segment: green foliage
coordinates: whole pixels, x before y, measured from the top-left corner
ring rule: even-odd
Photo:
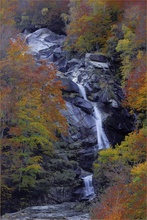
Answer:
[[[135,35],[130,28],[126,27],[123,23],[122,27],[122,31],[124,35],[124,39],[121,39],[119,40],[116,48],[117,52],[122,52],[120,56],[122,60],[122,65],[121,69],[123,78],[123,83],[127,79],[129,74],[132,70],[133,67],[131,61],[135,58],[136,54],[136,48],[135,39]]]

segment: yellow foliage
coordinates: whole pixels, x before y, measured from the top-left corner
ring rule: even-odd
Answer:
[[[27,166],[25,170],[27,173],[28,171],[37,173],[41,171],[41,166],[38,164],[32,164],[28,166]]]
[[[118,150],[116,149],[109,148],[105,150],[104,150],[99,153],[100,157],[99,158],[99,162],[103,163],[112,162],[117,162],[115,161],[119,160]]]
[[[140,60],[144,55],[143,51],[139,50],[137,55],[137,59]]]
[[[70,46],[69,48],[72,50],[77,51],[84,53],[88,51],[95,50],[98,44],[100,46],[105,44],[107,36],[108,36],[110,29],[111,19],[110,12],[103,2],[104,1],[87,1],[72,1],[74,0],[70,1],[72,2],[70,10],[70,23],[67,28],[67,41]]]
[[[138,165],[133,167],[131,171],[132,176],[135,177],[135,176],[142,177],[140,176],[145,175],[146,177],[147,173],[147,162],[143,162],[145,163],[138,164]]]

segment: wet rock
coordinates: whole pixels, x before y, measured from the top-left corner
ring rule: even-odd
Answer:
[[[77,210],[77,203],[73,203],[73,202],[71,203],[64,203],[56,205],[37,206],[32,206],[18,212],[10,214],[6,214],[6,215],[2,217],[2,220],[30,220],[34,219],[39,220],[46,220],[44,219],[53,220],[59,220],[57,219],[64,220],[62,219],[67,220],[90,220],[90,217],[88,213],[83,213],[83,211],[81,210]]]
[[[90,148],[79,152],[79,159],[78,157],[79,161],[78,159],[79,164],[83,169],[87,171],[92,172],[92,166],[93,162],[96,158],[96,154],[97,154],[95,150],[92,149],[92,147]]]
[[[76,65],[80,63],[80,61],[78,59],[74,58],[70,60],[67,62],[67,70]]]
[[[122,114],[121,111],[118,111],[117,108],[113,108],[112,110],[111,108],[111,115],[108,116],[104,122],[104,124],[105,130],[109,138],[110,142],[113,146],[118,143],[119,145],[123,139],[125,135],[132,131],[133,125],[133,119],[130,115],[129,117],[123,112]]]
[[[101,69],[109,69],[109,64],[108,63],[104,63],[92,61],[89,61],[90,65],[91,64],[95,67]]]
[[[75,106],[77,106],[81,108],[81,109],[89,114],[92,114],[93,110],[93,107],[91,103],[87,101],[82,98],[78,97],[77,97],[73,99],[75,100],[72,102]]]

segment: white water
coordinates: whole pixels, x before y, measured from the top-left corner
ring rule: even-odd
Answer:
[[[77,83],[77,84],[79,88],[80,93],[86,101],[88,101],[87,98],[85,89],[83,85]]]
[[[107,148],[111,145],[110,144],[106,136],[102,126],[102,117],[101,113],[98,108],[96,104],[96,103],[91,102],[92,106],[93,104],[94,110],[94,116],[96,127],[97,133],[97,137],[98,149],[102,149]],[[79,88],[80,93],[83,97],[85,100],[90,102],[87,98],[85,89],[83,85],[77,83],[77,84]]]
[[[101,149],[107,148],[111,145],[110,144],[106,136],[102,126],[102,117],[100,112],[96,105],[94,105],[95,122],[96,123],[97,135],[98,148]]]
[[[88,175],[88,176],[82,178],[84,182],[85,186],[84,191],[84,197],[86,197],[90,195],[94,194],[94,188],[92,184],[92,175]]]

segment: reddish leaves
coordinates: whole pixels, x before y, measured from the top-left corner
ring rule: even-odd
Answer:
[[[124,102],[124,105],[130,107],[131,109],[135,109],[139,111],[141,110],[145,110],[146,108],[146,90],[147,86],[146,73],[145,58],[140,58],[142,59],[136,60],[135,65],[136,66],[134,70],[130,73],[124,89],[126,96],[126,98]]]
[[[92,220],[98,219],[108,220],[122,220],[123,218],[123,213],[125,212],[126,208],[126,204],[128,197],[128,191],[127,187],[123,184],[122,183],[118,183],[114,186],[112,186],[107,189],[105,193],[106,194],[103,194],[101,199],[101,203],[98,203],[94,209],[92,215]]]

